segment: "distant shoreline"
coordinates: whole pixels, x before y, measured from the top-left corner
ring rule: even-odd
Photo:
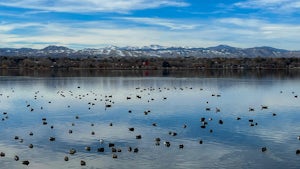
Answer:
[[[233,70],[259,70],[268,69],[273,70],[296,69],[300,69],[300,58],[263,58],[259,57],[253,58],[209,58],[187,57],[168,58],[128,57],[89,58],[56,58],[47,57],[49,58],[11,57],[0,57],[0,69],[21,69],[36,70],[40,69],[44,70],[57,69],[67,69],[74,70],[79,69],[102,70],[162,70],[166,69],[171,70]]]

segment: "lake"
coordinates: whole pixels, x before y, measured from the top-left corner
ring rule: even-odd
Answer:
[[[0,152],[6,153],[0,159],[1,168],[89,168],[93,169],[102,168],[139,168],[143,169],[170,168],[270,168],[300,168],[300,155],[296,155],[296,150],[300,148],[300,140],[296,137],[300,136],[300,73],[287,71],[271,72],[200,71],[196,72],[192,71],[118,71],[32,72],[2,71],[0,81]],[[26,160],[30,161],[28,166],[21,164]],[[71,149],[76,150],[76,154],[70,154]],[[20,158],[18,162],[14,159],[16,155]],[[83,159],[85,166],[80,166]],[[65,156],[69,158],[65,161]]]

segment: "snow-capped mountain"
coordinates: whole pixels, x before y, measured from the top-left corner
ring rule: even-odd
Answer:
[[[179,47],[166,47],[158,45],[149,45],[151,46],[135,47],[130,46],[124,47],[110,46],[103,48],[96,49],[88,48],[80,50],[76,50],[61,46],[49,46],[42,49],[20,48],[19,49],[13,48],[0,48],[0,56],[6,56],[39,57],[204,57],[208,58],[215,57],[228,57],[232,58],[237,57],[300,57],[300,51],[292,51],[267,47],[242,48],[238,48],[225,45],[221,45],[213,47],[203,48]]]

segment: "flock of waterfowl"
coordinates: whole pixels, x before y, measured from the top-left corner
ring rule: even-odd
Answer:
[[[87,152],[93,151],[99,153],[106,153],[110,152],[113,159],[117,159],[120,153],[125,151],[135,153],[139,153],[140,151],[139,147],[127,146],[126,150],[121,146],[107,140],[101,138],[97,138],[98,142],[98,148],[95,150],[90,146],[81,147],[83,148],[79,150],[74,148],[64,150],[65,155],[60,158],[66,162],[67,162],[76,154],[82,151],[83,149]],[[74,99],[83,100],[87,101],[84,98],[92,95],[93,99],[82,105],[87,107],[87,111],[88,111],[98,104],[103,104],[103,111],[114,107],[115,103],[113,95],[103,95],[90,91],[89,93],[81,94],[74,94],[77,92],[71,91],[58,91],[57,95],[64,98],[72,97]],[[164,90],[168,91],[172,89],[177,90],[199,90],[191,87],[180,88],[176,87],[170,88],[155,88],[151,87],[147,88],[142,88],[139,87],[135,88],[137,93],[128,95],[123,99],[128,101],[133,99],[142,100],[143,96],[138,93],[141,92],[148,92],[149,96],[153,90],[161,92]],[[28,101],[23,105],[25,110],[31,112],[35,112],[37,108],[44,112],[44,105],[36,106],[31,106],[33,101],[39,99],[43,99],[43,96],[40,91],[35,91],[33,99],[35,100]],[[211,117],[199,117],[199,130],[209,128],[209,123],[216,121],[218,125],[222,125],[227,122],[223,119],[219,119],[215,120]],[[159,146],[163,143],[164,147],[176,146],[180,149],[184,149],[186,145],[182,144],[172,145],[172,139],[168,140],[164,140],[159,137],[157,137],[153,139],[153,145]],[[21,164],[26,165],[30,165],[31,161],[22,157],[17,154],[11,157],[6,156],[6,153],[0,150],[0,163],[2,158],[10,158],[16,161],[21,161]],[[69,128],[65,131],[70,135],[74,134],[72,127],[76,125],[77,121],[80,121],[81,118],[78,114],[73,117],[74,121]],[[205,102],[207,106],[203,112],[222,113],[221,108],[218,107],[214,108],[210,107],[208,101]],[[50,115],[48,118],[44,117],[41,118],[41,125],[48,126],[51,130],[55,130],[55,124],[49,124],[48,119],[52,117]],[[250,127],[258,126],[258,122],[251,118],[246,120],[249,124]],[[2,122],[9,120],[9,112],[2,112]],[[16,135],[13,139],[20,143],[24,143],[24,138],[20,135]],[[49,136],[47,140],[43,141],[57,142],[60,138],[53,136]],[[175,138],[180,134],[175,131],[170,131],[166,134]],[[77,165],[86,166],[89,162],[82,158]],[[134,139],[139,140],[144,139],[143,134],[136,133]],[[31,131],[25,131],[23,135],[27,134],[32,137],[36,134]],[[136,128],[132,126],[128,128],[128,132],[135,133]],[[261,152],[265,152],[269,150],[265,145],[261,145]],[[146,116],[152,114],[151,110],[146,110],[142,112]],[[188,128],[190,124],[186,123],[184,124],[179,124],[184,129]],[[163,102],[169,98],[162,95],[159,101]],[[268,105],[260,105],[261,110],[269,109]],[[33,143],[28,144],[28,149],[33,149],[36,147]],[[255,112],[257,108],[249,107],[248,112]],[[203,139],[198,139],[199,146],[205,143]],[[211,97],[222,97],[221,94],[211,94]],[[114,122],[107,123],[107,127],[114,127]],[[151,122],[153,128],[160,125],[156,122]],[[91,137],[95,136],[97,131],[90,131]],[[155,101],[155,98],[147,98],[147,102]],[[132,110],[127,110],[129,115],[135,112]],[[296,155],[300,154],[300,149],[296,149]],[[245,120],[241,117],[236,117],[236,120]],[[213,129],[208,129],[209,133],[214,133]],[[275,118],[277,114],[273,112],[271,115]],[[298,96],[293,92],[294,97],[296,100]],[[47,101],[50,106],[54,100],[53,101]],[[71,105],[65,105],[70,109],[72,109]],[[300,141],[300,136],[294,136]],[[78,85],[77,90],[82,89]],[[96,124],[91,123],[92,128]],[[200,88],[200,92],[205,89]],[[15,89],[12,89],[12,93],[14,93]],[[5,95],[1,94],[2,98]],[[27,142],[31,140],[30,139],[25,141]]]

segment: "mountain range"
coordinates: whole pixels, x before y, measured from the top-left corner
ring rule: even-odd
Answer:
[[[107,46],[109,47],[95,49],[93,48],[89,48],[78,50],[76,50],[61,46],[48,46],[42,49],[22,48],[0,48],[0,56],[13,57],[13,56],[22,57],[68,57],[72,58],[85,57],[201,57],[205,58],[222,57],[230,58],[243,57],[249,58],[258,57],[265,57],[269,58],[272,57],[276,58],[281,57],[300,57],[300,51],[293,51],[268,47],[239,48],[229,46],[225,45],[221,45],[213,47],[204,48],[182,47],[166,47],[158,45],[149,45],[151,46],[138,47],[126,46],[128,47]]]

